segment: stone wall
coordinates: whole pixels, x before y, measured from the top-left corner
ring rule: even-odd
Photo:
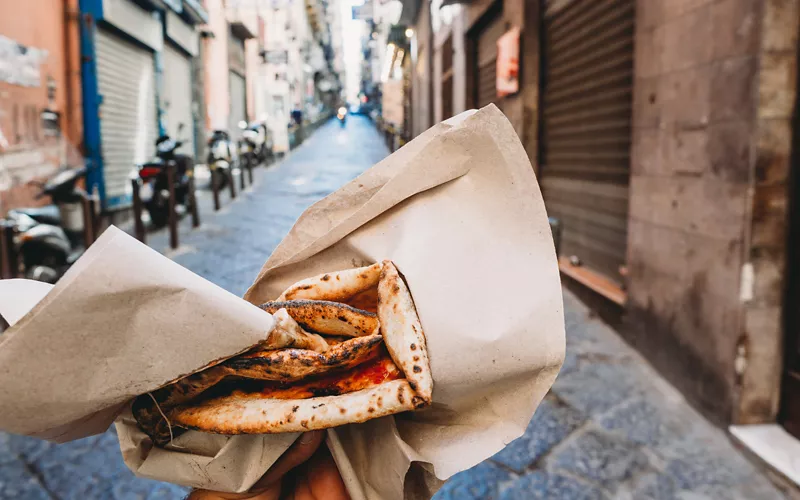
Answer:
[[[741,421],[758,406],[763,417],[775,414],[776,375],[765,373],[765,367],[780,369],[780,333],[775,314],[780,305],[776,274],[782,265],[783,231],[774,227],[786,219],[778,198],[785,197],[785,167],[788,156],[788,121],[794,100],[794,39],[784,32],[797,30],[798,14],[787,7],[796,0],[698,0],[692,1],[638,0],[635,66],[634,118],[628,247],[628,314],[625,336],[698,407],[718,423]],[[755,391],[760,393],[742,414],[736,410]],[[755,294],[751,315],[743,305]],[[752,328],[759,329],[758,343],[750,338]]]

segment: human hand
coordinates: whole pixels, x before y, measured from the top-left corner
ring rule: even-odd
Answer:
[[[194,490],[186,500],[277,500],[284,498],[295,500],[350,500],[340,474],[327,447],[323,443],[325,431],[312,431],[302,434],[292,445],[273,465],[248,493],[224,493],[205,490]]]

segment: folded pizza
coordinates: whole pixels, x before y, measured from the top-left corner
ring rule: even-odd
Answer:
[[[259,306],[275,317],[275,326],[266,339],[249,351],[139,397],[133,402],[133,413],[141,429],[161,446],[188,429],[221,434],[245,434],[299,432],[361,422],[374,418],[423,408],[431,403],[433,384],[425,336],[408,286],[392,262],[387,260],[371,266],[324,274],[303,280],[289,287],[277,300]]]

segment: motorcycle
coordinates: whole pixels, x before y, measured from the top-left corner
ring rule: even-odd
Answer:
[[[344,107],[340,107],[338,110],[337,115],[338,120],[339,118],[340,124],[343,128],[344,127],[347,114],[347,109]]]
[[[153,160],[137,166],[138,174],[142,181],[142,185],[140,189],[140,197],[153,225],[158,228],[166,225],[169,219],[169,189],[167,167],[173,165],[177,166],[175,183],[176,211],[180,216],[186,213],[190,207],[191,199],[189,195],[190,183],[190,178],[193,174],[194,162],[192,156],[177,153],[178,149],[185,143],[180,140],[174,140],[168,135],[163,135],[156,139],[156,156]],[[178,126],[178,134],[183,128],[183,123]]]
[[[216,182],[218,189],[222,189],[226,187],[231,180],[231,169],[236,156],[229,134],[223,130],[214,130],[211,134],[208,143],[208,149],[207,164],[211,174],[211,183]]]
[[[52,204],[40,207],[20,208],[10,210],[7,215],[7,219],[13,226],[15,235],[14,239],[18,254],[22,256],[26,278],[54,284],[85,251],[84,238],[84,218],[82,200],[87,194],[76,183],[85,176],[87,171],[85,167],[61,170],[45,183],[31,183],[41,186],[41,191],[35,198],[51,197]]]

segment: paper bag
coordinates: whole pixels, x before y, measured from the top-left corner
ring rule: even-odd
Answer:
[[[556,258],[542,198],[529,161],[510,123],[494,105],[478,111],[464,113],[427,131],[336,192],[307,209],[275,251],[244,298],[255,305],[275,298],[291,283],[313,275],[392,259],[406,278],[426,334],[434,383],[433,405],[427,409],[328,430],[327,442],[353,499],[428,498],[441,485],[441,481],[488,458],[523,433],[535,409],[555,379],[564,357],[563,307]],[[166,267],[160,279],[115,270],[107,265],[132,249],[118,241],[119,249],[91,249],[53,291],[12,329],[0,346],[0,367],[12,367],[0,375],[0,403],[5,408],[17,397],[27,402],[10,417],[0,414],[0,429],[37,435],[57,425],[64,439],[101,431],[113,416],[123,411],[116,423],[125,462],[139,475],[186,485],[226,491],[247,491],[297,436],[293,434],[228,437],[192,432],[180,436],[166,449],[153,448],[134,422],[125,404],[134,396],[242,350],[258,341],[272,325],[263,312],[242,300],[227,296],[218,304],[220,292],[199,277],[192,280],[169,267],[166,259],[152,252],[133,265]],[[36,368],[37,356],[21,343],[22,337],[37,337],[35,349],[62,335],[60,345],[94,346],[101,324],[107,338],[97,352],[65,360],[49,359],[60,374],[76,369],[92,389],[59,395],[41,388],[49,382],[46,374],[18,382]],[[90,296],[92,307],[70,311],[87,322],[84,335],[74,321],[57,333],[42,331],[42,312],[67,314],[67,309],[51,307],[53,294],[74,306],[83,299],[70,297],[77,289]],[[201,309],[213,317],[226,339],[215,338],[209,325],[181,326]],[[108,370],[122,354],[127,358],[126,370],[90,375],[80,365],[89,361]],[[38,419],[26,425],[23,418],[43,408],[53,411],[67,407],[69,417]],[[112,324],[90,318],[96,312],[110,319],[115,314],[104,309],[111,304],[128,304]],[[203,303],[197,309],[172,299],[176,293]],[[170,326],[153,330],[152,314]],[[141,298],[149,293],[161,297],[152,303]],[[115,235],[97,241],[107,247]],[[180,350],[192,343],[189,357]],[[82,263],[93,254],[95,263]],[[22,384],[11,392],[6,385]]]

